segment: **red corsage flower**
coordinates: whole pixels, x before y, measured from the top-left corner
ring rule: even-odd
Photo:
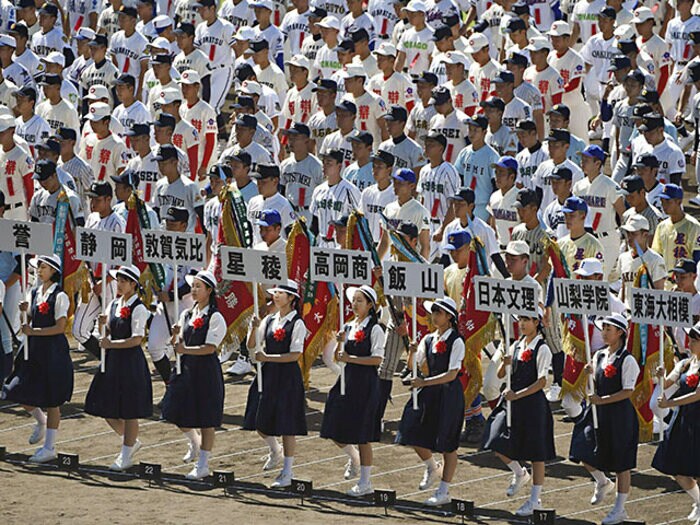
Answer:
[[[441,354],[445,353],[447,350],[447,346],[445,340],[441,340],[436,343],[435,347],[436,353]]]
[[[604,371],[604,375],[606,378],[610,378],[614,377],[617,373],[617,369],[614,365],[610,364],[605,367]]]
[[[532,360],[533,354],[532,350],[531,349],[527,349],[521,353],[518,359],[522,362],[528,362]]]
[[[364,331],[365,330],[357,330],[359,331],[355,332],[354,339],[354,341],[358,343],[364,341],[366,335]]]
[[[42,314],[46,314],[48,313],[50,308],[48,303],[47,302],[43,302],[38,305],[38,311]]]
[[[119,316],[120,318],[124,319],[129,317],[131,313],[131,311],[129,307],[123,307],[120,309]]]
[[[692,388],[696,388],[698,385],[700,378],[699,374],[689,374],[691,375],[686,375],[686,383],[688,387]]]
[[[204,320],[202,317],[198,317],[193,320],[192,324],[195,329],[199,329],[203,327],[204,325]]]
[[[286,336],[286,331],[282,328],[276,328],[278,329],[274,330],[273,336],[276,341],[280,342],[284,340]]]

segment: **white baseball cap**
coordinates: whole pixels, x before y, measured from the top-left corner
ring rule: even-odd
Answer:
[[[251,27],[246,26],[244,27],[240,27],[234,36],[234,40],[244,41],[248,41],[253,40],[256,36],[256,31]]]
[[[4,115],[0,115],[0,132],[3,132],[11,128],[16,128],[16,122],[15,118],[6,114],[2,114]]]
[[[77,30],[77,34],[73,37],[78,40],[93,40],[96,34],[94,30],[88,27],[84,26]]]
[[[345,70],[345,74],[346,78],[361,77],[366,77],[367,73],[364,67],[358,64],[352,62],[346,66]]]
[[[650,227],[649,222],[647,218],[640,214],[631,214],[620,228],[628,232],[649,231]]]
[[[488,37],[481,33],[477,33],[470,36],[467,42],[467,45],[464,50],[464,53],[470,54],[475,53],[489,45]]]
[[[508,242],[505,252],[507,254],[517,256],[525,255],[530,256],[530,250],[529,246],[526,241],[520,240],[516,240]]]
[[[308,58],[302,54],[295,54],[291,59],[286,61],[286,64],[306,69],[307,71],[310,70],[311,65]]]
[[[169,50],[171,46],[169,41],[164,37],[157,37],[151,42],[146,45],[149,47],[158,49]]]
[[[246,80],[242,82],[241,87],[241,93],[245,95],[255,95],[262,96],[262,86],[258,82]]]
[[[572,31],[570,26],[567,22],[563,21],[555,21],[552,25],[550,30],[548,34],[551,36],[568,36],[572,34]]]
[[[323,28],[331,29],[340,30],[340,25],[339,21],[336,17],[332,16],[325,16],[321,21],[316,23],[316,26]]]
[[[254,8],[265,8],[271,11],[273,11],[274,10],[272,0],[253,0],[253,1],[249,3],[249,7]]]
[[[11,47],[16,48],[16,41],[15,37],[8,35],[4,34],[0,34],[0,46]]]
[[[447,51],[444,56],[442,60],[443,64],[444,63],[453,65],[460,64],[466,67],[470,65],[470,61],[468,57],[464,54],[458,51]]]
[[[595,275],[601,275],[604,273],[602,264],[600,260],[594,257],[583,259],[578,269],[574,271],[575,274],[581,276],[585,277],[589,277]]]
[[[174,87],[170,87],[162,90],[156,102],[160,104],[169,104],[178,101],[182,101],[182,95],[179,89]]]
[[[646,7],[638,7],[634,12],[635,18],[630,23],[637,24],[642,23],[646,21],[654,18],[654,14],[650,8]]]
[[[153,20],[153,24],[156,29],[163,29],[169,26],[173,26],[173,20],[167,15],[157,15]]]
[[[101,120],[111,115],[111,109],[109,105],[105,103],[101,102],[97,102],[90,105],[86,118],[92,121]]]
[[[548,38],[544,37],[534,37],[529,40],[529,45],[525,48],[530,51],[540,51],[546,49],[551,49],[552,46]]]
[[[411,0],[406,7],[402,9],[411,12],[421,12],[425,13],[428,9],[426,3],[421,0]]]
[[[382,42],[378,48],[374,52],[375,55],[387,56],[391,56],[395,57],[397,55],[397,51],[396,47],[392,44],[388,42]]]
[[[41,60],[42,61],[49,64],[57,64],[65,67],[65,56],[60,52],[54,51],[49,53],[46,57],[42,57]]]
[[[101,84],[95,84],[89,88],[87,96],[85,98],[89,100],[97,100],[105,98],[109,99],[109,93],[107,87]]]
[[[634,40],[636,37],[636,32],[632,25],[624,24],[619,26],[614,29],[614,36],[619,40]]]
[[[201,79],[198,72],[192,69],[183,71],[178,82],[181,84],[193,85],[191,84],[201,83]]]

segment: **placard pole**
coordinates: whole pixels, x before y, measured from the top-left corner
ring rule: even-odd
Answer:
[[[340,330],[344,331],[345,320],[344,319],[344,305],[345,301],[344,292],[344,287],[342,283],[339,283],[338,287],[339,291],[339,310]],[[340,369],[340,393],[344,396],[346,391],[345,376],[345,363],[339,363]],[[341,352],[344,349],[345,335],[344,335],[340,345]]]
[[[589,329],[588,331],[589,323],[589,318],[587,314],[583,314],[584,332],[584,337],[586,360],[588,364],[592,363]],[[591,405],[594,429],[598,430],[598,418],[596,405]],[[591,395],[594,391],[593,377],[592,374],[588,376],[588,383],[587,387],[588,391],[588,395]]]
[[[107,298],[106,294],[107,292],[107,266],[106,262],[102,262],[101,270],[101,289],[102,299],[101,303],[102,311],[102,315],[106,316]],[[101,346],[100,351],[100,372],[105,374],[106,368],[106,349]],[[105,339],[108,319],[106,320],[101,329],[101,337]]]
[[[27,285],[26,280],[27,276],[26,257],[26,252],[23,248],[20,252],[21,264],[21,271],[20,282],[22,299],[20,300],[24,301],[26,297],[26,293]],[[29,358],[29,352],[28,337],[24,335],[23,344],[23,357],[26,362]],[[22,312],[21,316],[22,318],[22,324],[26,324],[27,320],[27,316],[26,312]],[[14,330],[12,326],[8,326],[11,332]]]
[[[174,316],[176,324],[180,317],[179,313],[178,278],[178,265],[176,262],[173,266],[173,284],[174,300]],[[175,352],[176,366],[176,372],[178,375],[181,374],[181,357],[179,353]],[[167,308],[167,305],[163,304],[164,308]]]
[[[417,299],[414,295],[412,298],[412,336],[415,342],[417,340]],[[414,353],[412,357],[412,376],[414,380],[417,379],[417,371],[418,367],[417,364],[416,353]],[[418,411],[418,388],[412,388],[412,393],[413,409]]]
[[[510,336],[511,320],[511,316],[509,313],[505,313],[504,331],[505,344],[504,353],[505,356],[510,356],[511,354],[510,348],[511,344]],[[511,428],[512,415],[511,402],[509,399],[506,403],[507,428]],[[511,365],[506,365],[506,389],[511,390]]]
[[[660,366],[664,372],[663,378],[665,378],[665,371],[664,348],[664,333],[663,326],[659,324],[658,328],[659,330],[659,362]],[[664,441],[664,422],[663,418],[659,418],[655,417],[658,421],[659,427],[659,441]],[[664,388],[664,383],[665,379],[662,379],[661,382],[661,394],[663,395]]]
[[[254,315],[259,317],[259,307],[258,286],[258,282],[252,282],[252,290],[254,302]],[[258,392],[262,394],[263,390],[262,363],[256,358],[257,378],[256,377],[257,382]],[[261,348],[261,343],[260,338],[258,333],[256,331],[256,341],[255,348],[256,354]]]

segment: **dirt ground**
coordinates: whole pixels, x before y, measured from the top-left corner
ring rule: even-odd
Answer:
[[[76,374],[73,401],[64,407],[57,445],[59,452],[79,454],[81,469],[76,475],[58,471],[56,465],[34,466],[23,461],[36,449],[26,443],[34,421],[20,407],[6,403],[0,404],[0,445],[7,448],[6,460],[0,463],[0,475],[3,500],[0,510],[1,523],[132,523],[143,520],[160,523],[204,522],[225,523],[240,518],[251,524],[289,519],[306,523],[383,523],[408,522],[460,523],[460,518],[447,512],[428,511],[420,505],[431,493],[417,490],[424,466],[411,450],[392,444],[397,421],[410,394],[396,381],[393,402],[388,408],[389,430],[374,450],[373,487],[396,490],[397,504],[387,515],[368,500],[359,502],[344,496],[353,483],[344,481],[342,476],[346,457],[335,445],[318,437],[324,400],[335,379],[322,364],[312,370],[312,389],[307,396],[309,435],[299,439],[294,478],[313,480],[315,496],[301,504],[299,498],[286,492],[267,489],[277,473],[264,474],[261,469],[266,448],[258,435],[240,430],[248,387],[254,376],[239,378],[227,377],[224,426],[218,430],[211,466],[215,470],[234,471],[236,481],[229,495],[207,483],[186,482],[183,477],[190,469],[181,459],[186,450],[186,440],[174,426],[154,419],[142,421],[140,438],[144,445],[136,459],[162,465],[163,483],[151,486],[135,472],[114,475],[107,470],[121,444],[104,421],[84,414],[82,405],[97,363],[76,352],[74,358]],[[511,500],[504,495],[511,476],[492,454],[463,446],[460,450],[460,462],[451,490],[452,497],[475,501],[477,520],[501,523],[527,523],[511,514],[529,494],[529,487]],[[566,461],[572,425],[563,421],[564,413],[555,406],[555,430],[558,458],[547,466],[547,478],[542,497],[544,507],[555,509],[561,523],[598,523],[615,502],[611,496],[598,508],[588,505],[593,485],[583,468]],[[649,467],[656,445],[644,444],[639,447],[638,468],[632,473],[633,487],[627,507],[631,519],[653,524],[683,522],[690,509],[690,500],[672,480]],[[164,385],[154,377],[154,400],[159,400],[164,392]]]

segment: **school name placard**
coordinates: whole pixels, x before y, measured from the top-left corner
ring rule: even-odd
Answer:
[[[311,281],[315,281],[354,284],[364,284],[371,285],[372,277],[372,261],[370,252],[313,247],[311,248],[310,277]]]
[[[4,251],[17,252],[22,252],[40,255],[53,255],[53,229],[52,224],[4,219],[0,219],[0,237],[3,243],[2,248]]]
[[[131,234],[113,232],[101,230],[78,227],[76,230],[76,242],[77,246],[76,255],[76,259],[86,261],[108,263],[115,265],[132,265],[132,238]]]
[[[538,317],[539,289],[538,284],[519,281],[498,279],[477,275],[474,279],[475,293],[475,306],[477,310],[505,313],[530,317]]]
[[[206,239],[204,235],[199,234],[158,230],[142,230],[143,261],[150,263],[173,264],[204,267],[206,259]]]
[[[220,250],[222,263],[222,278],[232,280],[270,284],[287,284],[287,265],[285,252],[274,252],[244,248],[221,246]]]
[[[555,303],[560,313],[567,314],[590,315],[607,315],[610,311],[610,300],[609,287],[607,283],[600,281],[589,281],[583,280],[554,278],[554,283]]]
[[[631,321],[642,324],[646,324],[689,328],[693,326],[691,307],[691,294],[687,293],[659,290],[631,288]]]
[[[430,298],[442,298],[444,294],[444,270],[442,265],[432,265],[408,262],[386,261],[383,264],[384,294],[395,296]]]

